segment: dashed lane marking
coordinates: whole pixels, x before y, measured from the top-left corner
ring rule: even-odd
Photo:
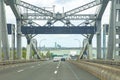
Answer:
[[[54,74],[57,74],[57,71],[54,71]]]
[[[16,71],[18,72],[21,72],[25,70],[22,69],[20,70]]]

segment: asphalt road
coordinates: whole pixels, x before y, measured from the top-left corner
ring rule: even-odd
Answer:
[[[99,79],[85,71],[74,65],[66,61],[64,62],[58,62],[48,61],[44,61],[42,62],[32,63],[21,66],[19,66],[8,68],[4,70],[1,70],[0,73],[0,80],[99,80]]]

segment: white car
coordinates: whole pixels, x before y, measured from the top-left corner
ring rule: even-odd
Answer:
[[[59,57],[54,57],[53,60],[53,62],[57,62],[61,60],[60,59]]]

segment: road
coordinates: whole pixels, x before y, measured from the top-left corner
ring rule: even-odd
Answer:
[[[1,70],[0,73],[0,80],[99,80],[99,79],[85,71],[74,65],[66,61],[64,62],[58,62],[48,61],[44,61],[42,62],[32,63],[26,64],[22,66],[18,66],[5,69],[6,70]]]

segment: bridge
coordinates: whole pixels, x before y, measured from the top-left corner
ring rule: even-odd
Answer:
[[[89,2],[68,11],[63,11],[63,13],[58,12],[56,13],[53,5],[52,10],[52,11],[46,9],[39,6],[39,7],[28,2],[20,0],[0,0],[0,79],[3,80],[22,80],[20,79],[27,80],[33,79],[37,80],[41,79],[42,80],[120,80],[120,0],[92,0]],[[48,58],[42,57],[45,55],[41,55],[42,48],[39,49],[38,45],[38,41],[33,37],[40,34],[80,34],[84,36],[84,40],[82,42],[83,44],[81,48],[74,48],[75,49],[80,51],[78,53],[77,59],[76,61],[71,59],[64,62],[60,60],[57,62],[53,62],[51,59],[55,57],[46,57]],[[10,7],[13,13],[16,20],[16,24],[10,23],[6,23],[6,9],[5,5]],[[109,24],[106,24],[102,25],[102,19],[106,9],[109,3],[110,7]],[[24,53],[23,54],[22,45],[22,35],[25,35],[27,42],[26,52]],[[96,58],[93,57],[93,51],[92,44],[93,36],[94,38],[96,34],[96,52],[95,54]],[[82,14],[83,11],[91,9],[91,8],[96,7],[97,7],[97,11],[95,13],[91,14]],[[47,48],[45,49],[54,50],[59,50],[59,54],[61,51],[66,49],[73,50],[72,48],[63,48],[59,46],[59,48]],[[10,49],[9,45],[10,41],[8,37],[8,35],[12,35],[12,43],[11,41],[12,46]],[[40,21],[40,20],[45,22],[44,26],[40,23],[39,25],[36,21]],[[103,49],[101,43],[102,43],[101,38],[103,33]],[[77,24],[73,23],[72,21],[81,21]],[[61,25],[56,25],[57,22],[61,22]],[[106,40],[106,36],[108,36],[108,39],[106,43]],[[86,57],[83,56],[86,55]],[[22,55],[25,54],[27,55]]]

